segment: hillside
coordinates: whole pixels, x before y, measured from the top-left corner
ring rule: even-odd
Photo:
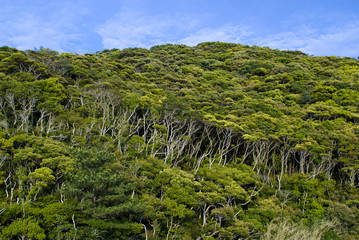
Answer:
[[[217,42],[210,42],[191,47],[180,45],[155,46],[150,49],[115,49],[84,55],[58,52],[48,49],[22,51],[7,47],[0,47],[0,238],[8,239],[285,239],[357,239],[359,232],[359,60],[351,58],[309,56],[299,51],[282,51],[259,47]]]

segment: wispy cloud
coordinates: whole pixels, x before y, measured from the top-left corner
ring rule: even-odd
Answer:
[[[28,3],[22,0],[12,0],[3,4],[0,9],[0,45],[7,45],[21,49],[30,49],[41,46],[47,47],[60,51],[68,51],[80,53],[101,50],[101,42],[103,47],[109,49],[114,48],[141,47],[148,48],[154,45],[170,43],[175,44],[184,44],[192,46],[202,42],[213,41],[219,41],[261,46],[266,46],[279,49],[297,50],[316,55],[359,56],[359,19],[356,14],[345,14],[339,11],[325,12],[327,14],[317,14],[322,12],[314,11],[309,14],[298,11],[295,15],[283,14],[283,18],[273,19],[272,15],[265,17],[266,11],[262,11],[263,17],[250,17],[259,9],[247,6],[246,11],[242,10],[238,17],[234,14],[226,16],[212,1],[202,8],[205,1],[184,1],[177,4],[164,4],[165,1],[157,1],[131,0],[107,0],[100,4],[94,0],[71,0],[55,1],[37,0],[32,3]],[[194,2],[201,3],[201,7],[193,7]]]
[[[306,52],[317,55],[329,55],[344,56],[359,57],[359,27],[348,27],[334,32],[329,32],[322,34],[315,38],[309,39],[306,43],[300,50]]]
[[[20,49],[32,49],[35,47],[39,47],[40,45],[61,51],[69,45],[71,45],[71,41],[78,40],[81,36],[75,33],[69,33],[65,31],[59,26],[56,24],[47,22],[40,18],[32,16],[23,16],[15,21],[3,23],[3,27],[0,23],[0,29],[6,30],[0,35],[0,39],[4,39],[11,44]]]
[[[224,42],[241,43],[245,41],[249,37],[253,34],[249,29],[245,27],[226,25],[216,28],[208,28],[200,29],[194,32],[189,34],[190,35],[180,40],[177,42],[192,46],[196,45],[199,43],[204,42],[219,41]]]
[[[251,45],[264,46],[284,50],[299,50],[309,54],[318,55],[331,55],[356,57],[359,53],[359,21],[352,17],[338,21],[334,21],[330,18],[322,20],[322,22],[316,24],[314,16],[307,16],[306,18],[296,17],[297,21],[291,20],[283,20],[281,28],[261,29],[256,27],[258,23],[249,21],[237,22],[228,22],[222,21],[222,25],[213,25],[213,19],[209,16],[198,14],[194,18],[185,14],[170,15],[168,14],[152,15],[127,6],[123,8],[116,16],[99,25],[95,31],[101,36],[104,48],[112,48],[143,47],[148,48],[154,45],[169,43],[178,44],[184,44],[192,46],[202,42],[217,41],[239,43]],[[323,29],[323,22],[328,24]],[[345,24],[352,21],[352,24]]]
[[[164,14],[149,16],[141,14],[137,11],[127,10],[122,10],[114,17],[108,20],[103,24],[99,25],[95,31],[102,37],[104,47],[109,49],[113,48],[140,47],[146,48],[155,45],[167,43],[173,43],[177,41],[179,37],[197,26],[197,20],[184,17],[185,16],[172,16]]]
[[[350,24],[348,25],[344,25],[340,27],[332,27],[327,29],[301,28],[296,31],[289,31],[281,32],[263,37],[252,38],[252,43],[261,46],[266,46],[283,50],[299,50],[308,54],[312,54],[318,56],[328,55],[343,56],[348,56],[355,57],[359,56],[359,24]]]
[[[60,4],[49,4],[45,6],[35,6],[27,11],[22,9],[12,8],[7,8],[6,13],[0,19],[0,42],[23,50],[41,46],[51,48],[60,51],[76,50],[81,51],[82,49],[76,46],[75,42],[80,40],[84,36],[76,25],[76,19],[83,14],[87,14],[86,8],[78,6],[67,1],[65,1]],[[16,15],[18,17],[9,18],[9,16],[14,16],[15,11],[18,11]],[[76,11],[77,7],[82,11]]]
[[[124,9],[118,13],[115,17],[108,20],[99,26],[95,31],[102,37],[104,47],[109,49],[114,48],[141,47],[148,48],[154,45],[169,43],[176,44],[184,44],[192,46],[202,42],[212,41],[235,42],[241,42],[243,38],[247,37],[251,34],[245,27],[225,25],[215,28],[204,27],[204,23],[206,19],[205,15],[194,18],[187,17],[183,14],[173,15],[168,15],[164,14],[152,16],[148,16],[137,11],[128,10]]]

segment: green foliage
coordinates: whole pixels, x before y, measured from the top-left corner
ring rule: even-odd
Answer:
[[[106,50],[92,54],[61,53],[45,48],[25,52],[5,46],[0,48],[0,238],[15,239],[239,239],[245,238],[282,239],[352,239],[358,235],[359,133],[358,90],[359,63],[357,59],[334,57],[312,57],[298,51],[283,51],[231,43],[209,42],[192,47],[168,44],[147,49],[135,48]],[[289,220],[276,221],[279,216]]]
[[[28,238],[31,239],[36,239],[41,240],[46,238],[44,231],[35,220],[27,218],[28,219],[18,219],[2,230],[2,236],[6,238],[10,238],[17,237],[20,239],[24,239]]]
[[[338,230],[338,235],[344,238],[345,237],[353,236],[357,235],[359,230],[358,219],[358,209],[354,207],[348,207],[347,205],[340,203],[335,203],[327,208],[327,210],[325,214],[327,218],[331,220],[336,221],[341,225],[340,230],[339,232]]]

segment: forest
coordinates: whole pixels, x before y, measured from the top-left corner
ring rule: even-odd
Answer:
[[[193,47],[167,44],[146,49],[136,48],[106,50],[92,54],[59,53],[47,48],[22,51],[6,46],[0,48],[0,239],[182,239],[186,240],[241,239],[279,240],[284,239],[359,239],[359,59],[330,56],[310,56],[299,51],[282,51],[271,48],[219,42],[206,42]]]

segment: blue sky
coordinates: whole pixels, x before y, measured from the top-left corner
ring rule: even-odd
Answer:
[[[0,0],[0,46],[5,45],[24,50],[37,48],[41,46],[62,52],[89,53],[115,48],[142,47],[148,48],[154,45],[170,43],[175,44],[184,44],[192,46],[208,41],[217,41],[230,42],[290,50],[298,50],[317,56],[327,55],[359,57],[359,0],[353,0],[203,0],[152,0],[97,0]]]

